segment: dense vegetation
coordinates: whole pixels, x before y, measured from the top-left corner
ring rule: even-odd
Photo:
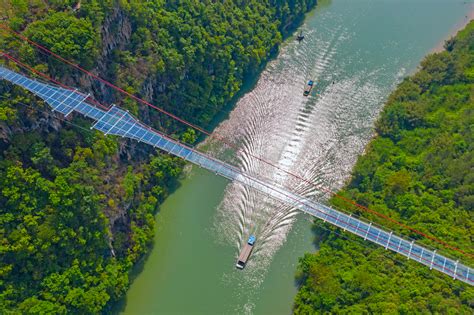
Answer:
[[[154,217],[158,204],[166,195],[169,187],[181,170],[182,162],[177,159],[160,155],[152,157],[149,163],[138,163],[133,167],[125,168],[117,162],[119,158],[119,149],[116,141],[98,134],[65,126],[56,132],[47,133],[36,130],[26,130],[12,134],[0,157],[0,226],[1,247],[0,270],[0,308],[5,311],[14,310],[23,313],[64,313],[68,311],[83,313],[95,313],[100,311],[109,300],[117,300],[125,291],[128,284],[128,271],[146,250],[153,235]],[[26,107],[19,110],[20,116],[37,115],[37,111]],[[33,106],[42,107],[33,100],[27,100]],[[37,118],[46,118],[44,113],[40,113]],[[83,126],[87,127],[87,122],[80,122]]]
[[[41,101],[19,88],[0,81],[0,308],[3,313],[98,313],[109,310],[109,306],[123,295],[129,284],[128,274],[133,265],[147,251],[153,235],[154,217],[160,203],[176,183],[183,167],[182,162],[134,143],[104,136],[89,130],[90,123],[79,117],[71,117],[72,125],[58,120]],[[284,34],[292,28],[316,0],[231,0],[227,1],[157,0],[150,1],[74,0],[16,0],[0,2],[0,17],[4,23],[50,49],[54,52],[100,74],[123,88],[198,124],[207,124],[241,87],[245,77],[255,73],[277,48]],[[0,49],[70,85],[80,86],[105,103],[115,102],[127,108],[142,119],[189,142],[194,142],[194,134],[163,116],[128,99],[123,99],[116,93],[5,32],[0,30]]]
[[[30,1],[29,10],[25,0],[19,0],[25,5],[14,5],[6,12],[12,12],[11,26],[24,31],[25,35],[64,57],[72,59],[87,68],[97,67],[103,76],[132,92],[137,93],[181,117],[197,124],[206,126],[214,116],[241,88],[244,78],[256,72],[282,40],[282,35],[304,16],[305,11],[315,5],[316,0],[289,0],[179,1],[121,1],[101,0],[81,1],[80,8],[73,13],[68,7],[77,7],[76,1],[53,1],[50,8],[41,1]],[[21,45],[7,37],[7,44],[20,49],[24,58],[32,64],[41,65],[55,75],[67,78],[78,75],[71,68],[61,65],[56,61],[37,52],[28,45]],[[168,128],[172,121],[159,115],[156,111],[150,111],[151,120],[157,127]],[[106,100],[120,102],[118,95],[111,95],[112,91],[102,91],[97,96]],[[126,101],[124,105],[137,115],[139,108],[133,101]],[[171,130],[184,127],[173,124]],[[94,89],[101,90],[100,85],[95,85]],[[61,12],[46,11],[51,8]]]
[[[369,144],[365,155],[361,156],[355,166],[351,180],[341,193],[372,209],[379,211],[418,229],[434,235],[455,246],[472,253],[474,219],[474,21],[445,44],[446,51],[430,55],[422,62],[420,70],[411,77],[405,79],[390,97],[376,125],[377,136]],[[396,255],[335,229],[331,233],[319,226],[314,226],[320,242],[320,250],[313,254],[307,254],[300,259],[297,278],[301,285],[295,301],[294,310],[295,314],[324,313],[431,313],[458,313],[471,314],[474,306],[474,289],[470,286]],[[393,226],[391,228],[417,239],[423,243],[430,244],[427,240]],[[358,212],[337,199],[333,199],[334,204],[349,211]],[[473,260],[457,252],[457,257],[472,266]],[[376,217],[371,217],[364,213],[365,217],[378,221]],[[443,251],[456,256],[456,251]]]

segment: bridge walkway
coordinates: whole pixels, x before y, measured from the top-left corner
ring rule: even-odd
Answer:
[[[387,231],[375,225],[292,192],[281,186],[260,179],[250,175],[233,166],[209,156],[171,138],[166,135],[147,126],[127,112],[114,105],[108,110],[100,109],[88,102],[88,96],[83,94],[76,90],[70,90],[44,83],[15,72],[0,66],[0,78],[22,87],[38,96],[51,106],[53,110],[61,113],[66,116],[76,112],[95,121],[91,128],[98,130],[107,135],[114,135],[128,138],[143,142],[211,171],[232,181],[236,181],[253,188],[277,200],[288,204],[306,213],[383,247],[445,274],[463,282],[474,285],[474,275],[470,267],[440,254],[416,243],[396,235],[391,231]]]

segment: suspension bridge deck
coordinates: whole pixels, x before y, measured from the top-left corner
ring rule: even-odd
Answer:
[[[393,251],[433,269],[437,270],[454,278],[474,286],[474,275],[471,268],[414,242],[398,236],[375,225],[289,191],[285,188],[250,175],[233,166],[202,153],[159,132],[140,122],[128,112],[114,105],[108,110],[100,109],[88,102],[88,96],[81,93],[76,90],[70,90],[38,81],[0,66],[0,78],[27,89],[48,103],[54,110],[66,116],[76,112],[95,121],[91,128],[101,131],[106,135],[115,135],[140,141],[207,169],[232,181],[236,181],[253,188],[277,200],[288,204],[304,212],[387,249]]]

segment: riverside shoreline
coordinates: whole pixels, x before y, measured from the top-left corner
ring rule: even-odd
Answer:
[[[434,53],[441,52],[444,50],[444,45],[446,41],[455,36],[458,32],[466,27],[468,23],[474,19],[474,3],[470,3],[472,4],[465,4],[468,8],[468,12],[464,18],[455,25],[446,38],[445,38],[441,41],[434,47],[430,53]]]

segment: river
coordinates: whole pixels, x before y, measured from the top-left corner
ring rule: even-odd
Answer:
[[[254,158],[259,156],[283,169],[300,175],[332,190],[340,188],[348,177],[352,166],[373,133],[373,123],[389,93],[403,77],[414,71],[424,55],[433,50],[465,20],[472,6],[461,1],[425,0],[337,0],[321,2],[307,17],[301,28],[306,37],[300,44],[291,38],[284,43],[278,56],[267,65],[254,87],[239,100],[226,120],[215,129],[214,134],[225,138],[240,148],[233,156],[212,136],[202,146],[212,154],[235,164],[250,173],[267,178],[302,194],[321,201],[328,197],[288,175]],[[157,218],[157,226],[153,249],[143,264],[124,301],[123,314],[289,314],[296,291],[294,275],[298,259],[305,251],[315,251],[310,218],[254,192],[194,166],[178,188],[163,204]],[[258,237],[252,258],[244,271],[235,270],[234,264],[242,244],[251,232]],[[310,79],[317,83],[309,97],[302,96],[303,84]]]

